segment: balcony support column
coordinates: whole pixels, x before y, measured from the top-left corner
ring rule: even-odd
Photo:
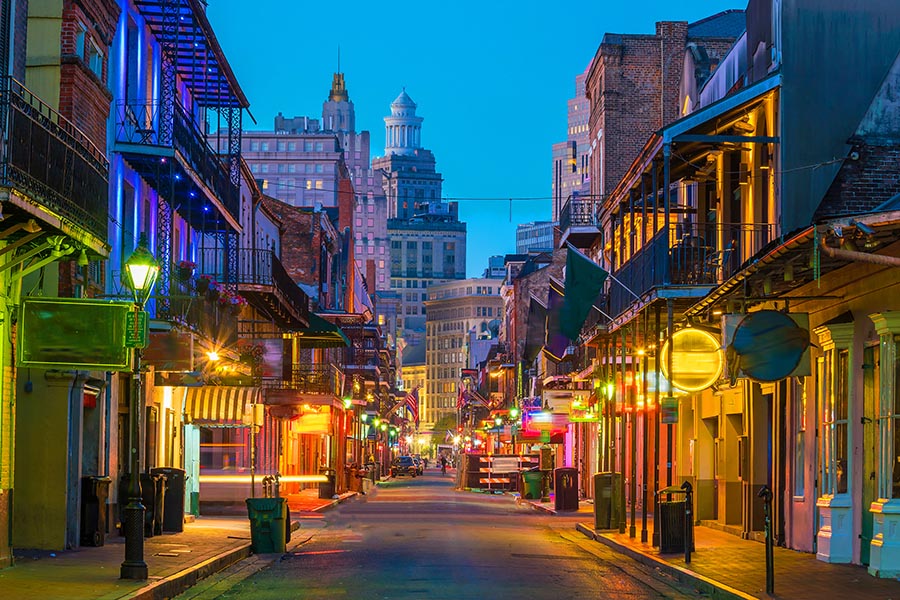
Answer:
[[[671,235],[670,226],[671,202],[670,177],[671,149],[671,144],[667,143],[663,145],[663,179],[664,215],[665,227],[668,235]],[[671,284],[671,272],[670,261],[665,261],[663,266],[664,272],[663,281],[665,285]],[[667,238],[667,247],[671,248],[673,241]]]

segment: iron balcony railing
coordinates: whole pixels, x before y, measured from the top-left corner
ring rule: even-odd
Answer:
[[[572,196],[567,199],[560,212],[559,221],[560,230],[564,232],[574,227],[596,227],[597,220],[596,216],[597,212],[600,207],[603,200],[602,198],[588,198]]]
[[[631,292],[640,296],[658,287],[677,286],[716,286],[733,276],[749,258],[755,255],[772,240],[774,227],[770,224],[675,224],[660,230],[641,248],[613,273],[623,285],[612,285],[609,289],[609,303],[612,317],[621,314],[636,300]]]
[[[5,129],[6,140],[0,153],[0,184],[20,190],[40,205],[82,227],[106,243],[108,238],[108,183],[109,165],[104,153],[91,142],[86,135],[65,118],[42,101],[11,76],[0,77],[0,122]]]
[[[215,195],[229,213],[235,218],[239,218],[239,187],[230,180],[227,166],[220,155],[209,145],[196,119],[178,102],[174,104],[171,140],[165,139],[161,132],[161,103],[131,100],[117,102],[116,129],[116,142],[138,146],[171,148],[177,151],[185,160],[191,169]]]
[[[226,250],[219,248],[208,249],[201,248],[198,252],[198,260],[197,273],[210,276],[217,281],[227,285],[232,284],[239,288],[243,286],[260,286],[269,288],[296,314],[308,322],[309,314],[309,297],[292,279],[275,253],[271,250],[241,249],[237,250],[237,272],[232,275],[226,271]]]
[[[264,378],[262,382],[263,387],[275,389],[288,389],[307,394],[317,394],[341,397],[344,378],[343,371],[333,364],[323,365],[314,365],[292,364],[290,371],[290,379]]]
[[[191,281],[174,281],[168,297],[168,309],[164,312],[160,312],[159,317],[179,324],[224,346],[234,345],[238,339],[238,313],[236,308],[213,300],[206,294],[199,294]]]

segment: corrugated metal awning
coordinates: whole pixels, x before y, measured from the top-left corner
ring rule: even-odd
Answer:
[[[184,414],[195,424],[213,427],[227,427],[244,426],[244,414],[249,415],[251,410],[250,405],[258,401],[260,389],[255,387],[217,386],[206,386],[197,388],[188,388],[185,400]]]

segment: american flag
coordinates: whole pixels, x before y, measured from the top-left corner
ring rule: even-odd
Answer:
[[[461,410],[464,405],[466,400],[465,397],[465,392],[464,388],[460,385],[458,385],[458,394],[456,406],[457,411]]]
[[[417,429],[419,425],[419,406],[418,385],[406,395],[405,400],[406,406],[410,413]]]

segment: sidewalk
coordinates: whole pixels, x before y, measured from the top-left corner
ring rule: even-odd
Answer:
[[[149,576],[147,581],[119,580],[119,567],[124,558],[124,538],[113,534],[108,536],[105,545],[100,547],[79,547],[76,551],[17,553],[15,566],[0,570],[0,598],[55,600],[100,599],[104,600],[125,599],[154,600],[173,597],[202,579],[250,556],[250,527],[248,517],[244,516],[202,516],[184,526],[184,532],[144,538],[144,559],[148,566]],[[317,489],[289,496],[288,502],[293,531],[301,527],[303,518],[315,518],[317,513],[356,496],[356,492],[348,492],[335,499],[319,499]]]
[[[627,535],[631,522],[627,522],[626,533],[594,530],[593,504],[582,501],[577,513],[557,513],[561,515],[576,515],[579,521],[575,528],[588,537],[694,587],[699,591],[716,598],[780,598],[820,600],[824,598],[900,599],[900,580],[872,578],[862,566],[830,564],[817,560],[814,554],[775,547],[773,552],[774,572],[774,597],[766,594],[765,544],[699,525],[694,530],[696,551],[692,553],[690,564],[685,563],[683,554],[663,555],[649,543],[641,543],[641,514],[637,514],[635,539]],[[552,504],[520,499],[516,501],[530,503],[537,510],[557,514]],[[648,538],[652,539],[653,518],[648,518]]]

